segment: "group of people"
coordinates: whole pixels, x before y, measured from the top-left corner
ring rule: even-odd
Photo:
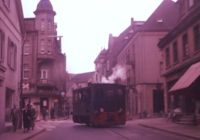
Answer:
[[[18,110],[15,104],[13,108],[11,111],[11,118],[13,126],[13,131],[16,131],[17,127],[18,128],[20,121],[20,117],[22,117],[21,119],[23,123],[23,126],[24,132],[28,132],[31,128],[33,130],[35,125],[36,115],[36,111],[32,106],[31,104],[27,104],[22,110],[21,113],[19,109]]]
[[[34,108],[33,109],[32,105],[28,104],[27,105],[23,110],[22,112],[23,124],[24,132],[28,132],[31,128],[33,131],[35,124],[36,116],[36,112]]]

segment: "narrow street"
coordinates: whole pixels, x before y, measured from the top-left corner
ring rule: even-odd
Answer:
[[[191,139],[184,137],[179,136],[172,134],[163,132],[148,128],[143,127],[137,124],[130,122],[128,122],[125,126],[121,126],[106,128],[97,128],[89,127],[85,125],[82,125],[76,124],[69,120],[63,120],[61,121],[51,121],[47,123],[44,124],[46,125],[41,127],[46,127],[46,131],[32,138],[32,140],[61,140],[67,140],[65,139],[72,140],[123,140],[191,140]]]

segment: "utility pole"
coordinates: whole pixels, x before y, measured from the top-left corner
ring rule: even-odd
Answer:
[[[23,63],[24,61],[23,60],[24,48],[26,36],[26,34],[24,34],[24,36],[22,38],[21,53],[21,66],[20,69],[21,69],[20,73],[21,71],[20,76],[20,93],[19,97],[20,99],[19,104],[20,110],[19,113],[20,111],[19,117],[20,115],[19,120],[19,128],[22,128],[22,118],[23,112],[24,102],[22,98],[23,90]]]

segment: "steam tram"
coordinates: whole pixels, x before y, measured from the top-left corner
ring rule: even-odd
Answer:
[[[81,123],[86,124],[89,126],[103,126],[120,125],[124,125],[126,121],[126,109],[125,105],[126,95],[126,90],[124,85],[114,84],[103,84],[97,83],[95,84],[90,84],[86,87],[80,88],[73,91],[73,121],[76,123]]]

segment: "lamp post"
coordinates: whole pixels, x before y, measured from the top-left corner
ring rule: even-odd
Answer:
[[[26,32],[23,37],[22,35],[22,39],[21,52],[21,65],[20,69],[21,67],[20,80],[20,93],[19,98],[20,102],[19,100],[19,106],[20,110],[19,113],[20,111],[19,117],[20,115],[19,120],[19,128],[22,128],[22,110],[24,106],[24,103],[22,98],[23,90],[23,58],[24,48],[26,36]]]

